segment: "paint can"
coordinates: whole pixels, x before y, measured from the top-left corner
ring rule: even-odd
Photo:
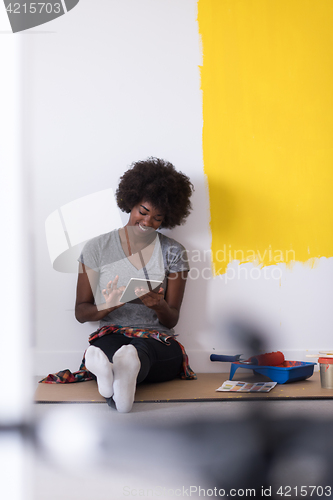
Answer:
[[[321,387],[327,389],[333,389],[333,358],[329,358],[321,357],[318,360],[318,361],[320,365],[320,371]]]

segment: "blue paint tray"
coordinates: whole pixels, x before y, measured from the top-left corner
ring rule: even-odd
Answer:
[[[285,361],[282,366],[263,366],[252,364],[245,364],[241,362],[232,362],[230,371],[229,380],[232,380],[235,373],[238,368],[252,369],[254,374],[258,374],[266,376],[275,382],[281,384],[307,379],[313,375],[314,365],[318,363],[295,361]]]

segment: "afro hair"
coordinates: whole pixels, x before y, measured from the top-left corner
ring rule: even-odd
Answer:
[[[130,213],[133,207],[143,201],[148,201],[163,213],[163,221],[160,228],[173,228],[184,223],[192,208],[190,198],[194,189],[193,185],[185,174],[178,172],[170,162],[154,157],[150,157],[145,160],[132,163],[130,169],[125,172],[121,178],[116,194],[117,203],[120,209],[126,213]]]

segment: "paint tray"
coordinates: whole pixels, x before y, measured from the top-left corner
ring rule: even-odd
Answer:
[[[282,384],[306,379],[312,376],[315,363],[311,362],[291,361],[284,361],[283,365],[275,366],[263,366],[252,364],[245,364],[241,362],[232,362],[230,371],[229,380],[232,380],[235,373],[238,368],[252,369],[254,374],[258,374],[266,376],[275,382]]]

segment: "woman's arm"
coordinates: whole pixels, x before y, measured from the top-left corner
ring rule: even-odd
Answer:
[[[178,323],[180,308],[182,303],[186,282],[188,272],[186,271],[176,273],[172,273],[168,276],[167,289],[166,296],[161,288],[158,293],[150,292],[140,297],[143,303],[155,311],[161,324],[171,329]],[[140,291],[137,295],[140,296]]]
[[[94,294],[97,288],[98,280],[98,273],[83,264],[79,263],[79,270],[77,286],[75,309],[75,318],[81,323],[92,321],[98,321],[114,310],[125,304],[119,304],[119,299],[125,287],[117,287],[118,276],[113,282],[110,281],[107,286],[107,289],[102,292],[105,299],[105,303],[97,306],[94,299]]]

